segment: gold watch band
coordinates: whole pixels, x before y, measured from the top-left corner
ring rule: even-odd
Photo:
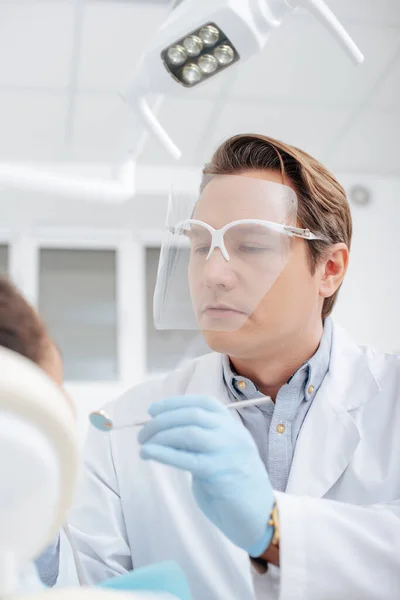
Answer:
[[[271,541],[271,545],[276,547],[279,546],[280,540],[280,530],[279,519],[278,508],[276,502],[275,502],[271,512],[270,518],[267,524],[271,526],[275,529],[274,530],[273,536]]]

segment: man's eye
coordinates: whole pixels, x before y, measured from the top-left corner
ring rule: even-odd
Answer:
[[[198,254],[202,255],[203,254],[208,254],[208,253],[210,249],[210,245],[209,244],[207,245],[197,245],[193,248],[195,253]]]
[[[271,248],[268,246],[252,245],[248,244],[244,244],[239,247],[240,252],[255,253],[262,253],[266,252],[271,251]]]

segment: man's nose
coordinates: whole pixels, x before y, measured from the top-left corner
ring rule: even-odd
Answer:
[[[209,257],[205,262],[203,266],[203,279],[205,284],[210,288],[217,287],[222,287],[226,289],[231,289],[235,287],[236,281],[236,275],[232,267],[231,261],[225,259],[220,249],[216,247]]]

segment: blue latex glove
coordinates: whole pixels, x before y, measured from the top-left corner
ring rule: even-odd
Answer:
[[[242,424],[234,418],[222,404],[213,398],[201,396],[179,396],[158,402],[150,406],[149,414],[154,418],[143,427],[138,436],[141,447],[141,457],[146,460],[152,460],[191,472],[193,477],[192,487],[195,499],[204,513],[233,543],[247,551],[253,557],[260,556],[270,544],[273,531],[268,522],[274,501],[273,492],[269,478],[252,437]]]

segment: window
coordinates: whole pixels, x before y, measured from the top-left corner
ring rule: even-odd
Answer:
[[[40,252],[39,267],[39,311],[47,324],[51,334],[60,347],[63,355],[65,379],[71,381],[113,381],[119,378],[117,343],[116,255],[116,250],[42,248]]]
[[[7,275],[8,271],[8,246],[4,244],[0,244],[0,275]]]
[[[161,372],[170,370],[177,366],[182,359],[194,357],[206,353],[208,349],[200,333],[195,331],[187,330],[158,330],[154,327],[153,318],[153,298],[156,280],[160,249],[151,247],[153,248],[146,248],[146,324],[147,346],[147,371],[151,373]]]

